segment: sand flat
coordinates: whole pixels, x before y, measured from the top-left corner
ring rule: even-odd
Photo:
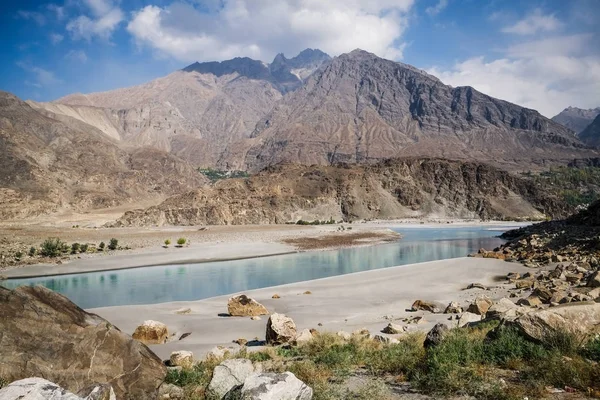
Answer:
[[[424,315],[427,322],[410,329],[429,329],[434,323],[447,320],[449,315],[406,311],[416,299],[440,301],[446,303],[457,300],[465,306],[478,295],[484,294],[495,300],[506,296],[508,286],[498,281],[498,276],[504,276],[509,272],[526,272],[526,268],[520,264],[506,262],[498,260],[464,257],[374,270],[243,292],[266,306],[270,312],[284,313],[293,318],[299,329],[315,328],[321,331],[355,330],[366,327],[375,335],[390,321],[413,315]],[[151,319],[163,322],[179,337],[183,333],[192,333],[184,339],[150,347],[165,360],[173,350],[192,350],[200,358],[216,345],[239,349],[232,341],[239,338],[264,340],[267,316],[256,322],[248,318],[218,316],[227,312],[227,301],[231,294],[204,300],[101,308],[89,310],[105,318],[125,332],[130,333],[145,320]],[[461,290],[474,281],[499,288],[485,291],[480,289]],[[191,308],[191,314],[179,315],[174,312],[182,308]],[[270,298],[275,293],[281,295],[280,299]],[[302,294],[308,290],[313,294]]]

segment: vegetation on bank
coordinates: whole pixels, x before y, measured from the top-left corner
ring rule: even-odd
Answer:
[[[574,167],[561,166],[549,168],[551,170],[535,174],[528,172],[521,174],[531,179],[539,186],[546,187],[556,191],[559,196],[569,205],[575,207],[588,205],[600,198],[600,167],[584,167],[580,168]]]
[[[242,178],[246,178],[250,176],[246,171],[232,170],[230,171],[218,170],[210,168],[199,168],[198,171],[207,177],[213,183],[223,179]]]
[[[248,358],[255,362],[262,362],[265,370],[275,372],[290,371],[314,389],[314,399],[318,400],[387,398],[392,388],[409,382],[411,388],[436,397],[468,395],[481,399],[518,399],[547,396],[550,389],[573,391],[593,396],[600,395],[600,337],[582,346],[568,333],[557,334],[540,343],[529,342],[513,328],[507,327],[498,328],[496,322],[483,324],[475,328],[452,329],[436,347],[423,348],[424,333],[414,333],[401,336],[398,344],[384,344],[365,337],[354,336],[349,341],[330,333],[317,334],[311,341],[297,347],[272,347],[255,353],[244,349],[228,358]],[[183,387],[187,394],[187,399],[207,399],[206,391],[214,368],[221,360],[209,359],[188,370],[169,370],[167,382]],[[364,384],[359,387],[344,384],[351,377],[363,377]]]

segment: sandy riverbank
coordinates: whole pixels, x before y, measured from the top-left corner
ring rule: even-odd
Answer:
[[[157,265],[195,263],[258,257],[289,253],[304,250],[330,249],[378,244],[398,240],[401,236],[384,226],[344,226],[353,229],[340,231],[340,225],[305,226],[291,225],[220,226],[200,227],[122,228],[71,228],[29,225],[18,227],[0,227],[0,243],[4,243],[4,248],[11,246],[26,254],[30,246],[39,245],[46,237],[58,237],[69,243],[77,242],[97,244],[102,241],[106,242],[113,237],[119,239],[119,245],[132,249],[108,252],[67,255],[58,259],[46,259],[41,262],[25,257],[23,264],[0,268],[0,274],[8,278],[16,278],[111,270]],[[164,242],[165,238],[170,238],[174,242],[180,237],[186,238],[188,243],[182,249],[172,245],[165,249]]]
[[[466,306],[476,295],[484,293],[494,299],[506,296],[508,287],[498,280],[498,276],[504,276],[509,272],[523,272],[527,269],[521,265],[497,260],[473,258],[459,258],[369,271],[250,291],[244,293],[264,304],[271,312],[285,313],[294,319],[299,329],[314,328],[323,331],[345,330],[350,332],[365,327],[375,334],[385,327],[389,321],[415,315],[425,315],[426,323],[418,325],[418,329],[429,329],[434,323],[447,320],[448,315],[406,311],[416,299],[446,302],[457,301]],[[150,347],[161,357],[166,359],[174,350],[190,350],[200,358],[215,346],[220,345],[238,349],[231,341],[239,338],[263,340],[268,315],[257,321],[247,318],[225,317],[218,315],[227,312],[227,295],[199,301],[176,302],[150,305],[98,308],[90,311],[98,314],[128,333],[132,333],[139,324],[148,319],[158,320],[166,324],[171,332],[176,334],[191,333],[186,339]],[[461,290],[474,281],[497,288],[486,291],[479,289]],[[182,308],[191,308],[191,314],[179,315],[174,312]],[[271,299],[274,293],[281,295],[280,299]],[[313,294],[302,294],[308,290]]]

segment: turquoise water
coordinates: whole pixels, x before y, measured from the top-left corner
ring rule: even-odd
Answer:
[[[63,294],[83,308],[138,304],[150,304],[173,301],[197,300],[241,291],[388,267],[464,256],[481,248],[491,249],[504,242],[496,236],[502,232],[495,226],[493,231],[488,227],[471,227],[467,228],[404,228],[395,230],[405,235],[403,239],[394,243],[367,247],[300,253],[242,260],[192,264],[148,267],[131,269],[3,281],[2,285],[11,288],[21,285],[42,285]]]

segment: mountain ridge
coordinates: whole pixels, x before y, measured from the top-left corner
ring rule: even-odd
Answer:
[[[600,114],[600,106],[593,109],[585,109],[569,106],[558,114],[551,118],[553,120],[572,130],[578,135],[590,124],[591,124],[595,117]]]

